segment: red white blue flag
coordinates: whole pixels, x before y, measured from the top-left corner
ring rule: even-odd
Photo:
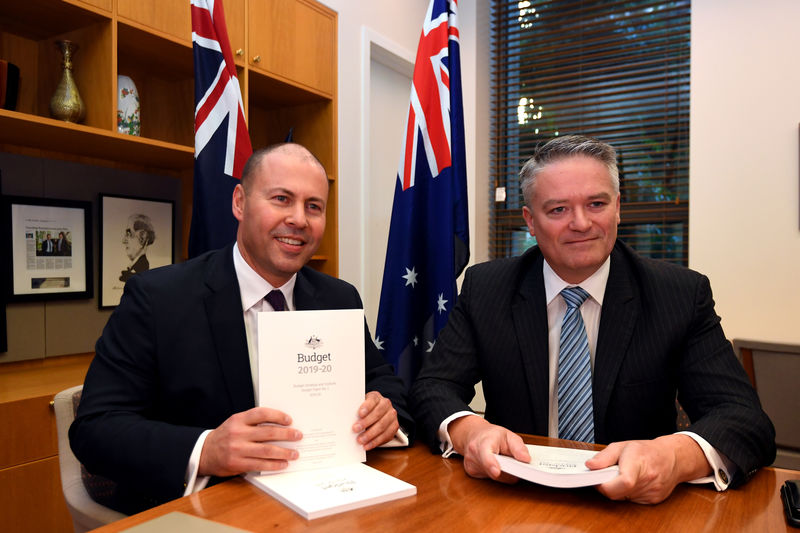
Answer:
[[[245,163],[252,153],[252,149],[245,120],[242,98],[225,23],[222,0],[191,0],[192,33],[195,79],[195,150],[193,207],[189,241],[189,256],[194,257],[206,251],[222,247],[236,239],[237,223],[231,212],[232,192],[241,175]]]
[[[456,279],[468,262],[469,250],[465,147],[461,82],[459,32],[457,22],[457,0],[431,0],[425,19],[416,57],[403,149],[397,177],[376,331],[375,343],[409,388],[417,373],[423,357],[432,350],[436,337],[445,324],[457,297]]]

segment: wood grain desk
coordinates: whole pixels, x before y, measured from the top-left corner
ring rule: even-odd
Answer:
[[[465,473],[460,459],[445,459],[433,454],[421,443],[408,450],[388,449],[368,452],[368,464],[415,485],[418,492],[415,496],[309,521],[304,519],[244,480],[238,478],[130,517],[96,530],[100,533],[119,531],[172,511],[180,511],[251,531],[314,532],[371,531],[415,532],[484,531],[577,531],[692,532],[751,532],[797,531],[786,524],[778,489],[785,479],[800,478],[800,471],[768,468],[762,470],[742,488],[719,493],[706,486],[680,485],[666,502],[652,506],[610,501],[591,488],[563,490],[523,482],[508,486],[492,481],[469,478]],[[539,437],[526,437],[526,441],[534,444],[567,445],[564,441]]]

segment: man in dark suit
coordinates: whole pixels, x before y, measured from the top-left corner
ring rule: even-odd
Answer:
[[[47,233],[46,238],[42,244],[42,250],[44,255],[54,255],[55,251],[54,242],[52,238],[50,233]]]
[[[138,274],[127,281],[124,294],[97,343],[95,357],[86,376],[81,403],[70,433],[71,448],[89,471],[115,480],[119,486],[111,505],[129,514],[204,487],[207,481],[251,471],[280,470],[297,457],[297,452],[272,442],[301,440],[301,433],[291,426],[291,414],[256,405],[257,357],[256,313],[286,306],[290,310],[362,308],[361,301],[354,286],[304,266],[319,246],[325,227],[328,180],[321,163],[299,144],[284,144],[256,152],[248,162],[233,195],[232,209],[239,223],[236,243],[186,262]],[[368,450],[392,440],[401,425],[412,430],[412,421],[406,412],[403,385],[377,351],[365,326],[367,397],[354,416],[353,437]],[[277,289],[285,302],[271,303],[263,296]]]
[[[56,243],[56,255],[63,256],[71,256],[71,245],[69,241],[66,237],[63,231],[60,231]]]
[[[586,464],[593,469],[619,464],[620,476],[597,487],[609,498],[656,504],[666,498],[678,483],[689,481],[713,482],[719,490],[748,479],[759,467],[771,463],[775,455],[774,429],[724,335],[714,308],[708,278],[682,267],[640,257],[617,238],[620,208],[619,181],[614,148],[585,136],[560,137],[542,146],[520,171],[524,220],[538,245],[520,256],[476,265],[467,271],[459,299],[410,393],[412,409],[426,441],[447,454],[456,452],[464,456],[464,467],[470,475],[513,482],[513,478],[501,472],[493,452],[528,461],[530,457],[517,432],[611,444]],[[573,370],[559,374],[561,347],[577,345],[582,338],[586,372],[584,409],[559,409],[559,402],[572,406],[568,382],[580,373]],[[474,395],[474,385],[481,380],[486,401],[485,418],[472,415],[467,404]],[[587,437],[565,437],[564,431],[578,411],[587,413],[580,427]],[[692,422],[686,432],[676,432],[676,395]],[[567,295],[582,292],[587,300],[569,307]],[[566,321],[571,309],[577,309],[581,320]]]

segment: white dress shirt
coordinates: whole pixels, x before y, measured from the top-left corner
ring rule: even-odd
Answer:
[[[577,286],[568,283],[559,277],[545,260],[543,266],[543,275],[547,308],[548,326],[549,414],[548,437],[558,438],[558,400],[557,379],[561,326],[567,310],[566,301],[559,295],[564,288]],[[610,271],[610,255],[597,271],[578,285],[590,295],[580,308],[588,340],[592,371],[594,370],[595,356],[603,299]],[[726,490],[736,468],[724,455],[717,451],[704,439],[693,432],[682,431],[677,433],[688,435],[701,447],[712,469],[713,475],[694,480],[689,483],[713,483],[718,491]],[[447,427],[450,422],[463,416],[474,414],[468,411],[461,411],[450,416],[443,421],[438,430],[444,457],[450,456],[454,451]]]
[[[255,402],[258,406],[258,340],[257,317],[258,312],[268,312],[274,310],[264,298],[269,292],[276,288],[266,281],[248,265],[241,254],[237,243],[233,248],[233,260],[239,286],[243,312]],[[186,473],[186,487],[183,496],[202,490],[208,483],[210,476],[197,476],[202,448],[206,438],[211,430],[206,430],[200,435],[191,454]],[[293,295],[297,275],[295,274],[288,282],[278,288],[283,294],[287,305],[287,309],[291,311],[295,310]]]

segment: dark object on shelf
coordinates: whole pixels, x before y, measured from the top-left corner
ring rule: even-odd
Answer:
[[[16,110],[19,87],[20,72],[18,67],[12,63],[0,59],[0,108],[11,110]]]

